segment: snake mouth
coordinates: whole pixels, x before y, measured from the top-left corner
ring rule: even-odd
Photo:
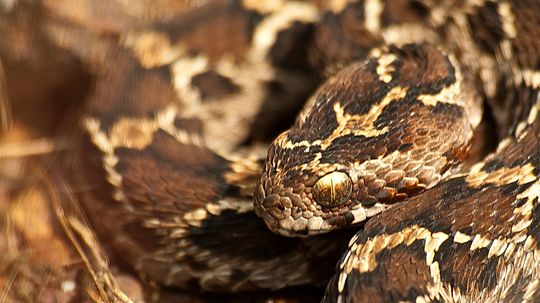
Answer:
[[[298,198],[290,195],[285,196],[281,196],[277,194],[271,194],[255,205],[255,211],[257,215],[263,219],[266,225],[272,232],[289,237],[304,237],[322,234],[329,232],[341,226],[330,224],[331,220],[325,219],[297,206],[292,203],[292,200],[298,200]]]
[[[257,215],[262,218],[268,228],[273,232],[280,235],[288,237],[304,237],[322,234],[329,232],[335,228],[330,225],[320,217],[313,217],[309,219],[303,218],[294,219],[291,215],[283,218],[277,218],[268,214],[267,210],[255,207],[255,210]]]
[[[290,194],[283,196],[276,194],[271,194],[267,196],[263,193],[262,195],[256,195],[255,200],[255,211],[257,215],[263,219],[266,225],[272,232],[289,237],[299,237],[310,236],[325,233],[335,229],[322,218],[300,208],[294,202],[299,202],[300,198],[297,194]]]
[[[371,217],[375,216],[390,206],[386,204],[378,203],[368,208],[363,207],[360,203],[340,214],[330,214],[316,215],[311,212],[292,204],[290,195],[282,196],[275,194],[271,194],[255,204],[255,211],[258,216],[262,218],[268,228],[273,232],[283,236],[292,237],[304,237],[318,235],[330,232],[334,230],[361,224]]]

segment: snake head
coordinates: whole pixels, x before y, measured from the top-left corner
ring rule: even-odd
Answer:
[[[269,149],[264,170],[260,177],[254,198],[255,211],[272,231],[288,236],[301,236],[323,233],[336,229],[361,223],[384,210],[392,204],[438,183],[445,173],[450,173],[466,156],[474,128],[478,125],[481,99],[471,92],[471,87],[445,54],[427,45],[410,45],[383,53],[369,60],[352,64],[326,81],[310,99],[293,127],[276,138]]]
[[[338,163],[321,163],[322,155],[319,146],[288,146],[284,141],[288,140],[290,132],[286,132],[278,137],[269,151],[265,167],[259,179],[255,193],[254,201],[256,213],[263,218],[269,228],[273,231],[286,236],[304,236],[324,233],[345,226],[353,225],[361,222],[385,209],[387,206],[371,198],[370,207],[366,207],[360,201],[367,202],[370,198],[366,191],[364,182],[355,171],[346,165]]]

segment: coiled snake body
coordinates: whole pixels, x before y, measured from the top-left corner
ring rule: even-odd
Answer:
[[[249,2],[211,3],[175,20],[124,34],[119,46],[110,47],[104,58],[104,67],[82,124],[87,140],[81,145],[79,178],[94,189],[81,193],[81,201],[98,231],[139,271],[165,284],[191,289],[227,292],[261,288],[274,289],[303,284],[324,284],[339,255],[344,253],[326,290],[325,302],[390,302],[534,302],[539,300],[540,274],[539,226],[540,164],[538,119],[540,76],[540,3],[536,1],[392,1],[366,0],[345,4],[335,1],[328,12],[319,12],[312,3],[298,2],[258,5]],[[495,152],[469,169],[462,168],[475,130],[482,117],[482,101],[488,101],[503,138]],[[309,99],[292,128],[275,138],[265,157],[265,147],[250,143],[274,133],[279,116],[310,94],[320,77],[327,79]],[[346,250],[343,245],[359,229]]]

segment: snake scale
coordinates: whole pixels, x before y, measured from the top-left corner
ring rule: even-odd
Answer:
[[[327,285],[324,302],[538,302],[540,298],[540,208],[537,201],[540,194],[540,94],[540,3],[536,0],[492,1],[368,0],[320,3],[304,1],[214,1],[172,19],[128,31],[118,39],[105,39],[94,92],[82,121],[83,134],[74,170],[81,202],[96,229],[135,270],[163,284],[195,291],[232,292],[264,288],[272,290],[299,285]],[[494,152],[470,168],[463,166],[482,116],[483,104],[488,103],[502,140]],[[290,125],[284,117],[299,108],[308,99],[291,128],[280,134],[268,147],[264,142]]]

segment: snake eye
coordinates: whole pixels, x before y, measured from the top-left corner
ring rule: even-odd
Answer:
[[[340,172],[332,172],[320,178],[314,186],[312,192],[314,198],[317,203],[324,207],[335,207],[347,201],[351,195],[352,189],[352,182],[350,178],[346,173]]]

